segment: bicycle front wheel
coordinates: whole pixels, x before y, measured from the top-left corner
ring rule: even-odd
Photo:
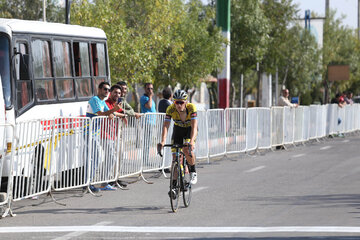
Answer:
[[[172,212],[176,212],[179,206],[180,187],[180,177],[178,163],[177,161],[174,161],[171,168],[170,183],[170,190],[169,194]],[[174,181],[176,178],[176,184],[175,181]]]
[[[190,180],[190,174],[189,169],[187,169],[184,167],[184,177],[182,177],[182,181],[181,181],[183,185],[182,187],[183,197],[183,202],[185,207],[187,207],[190,205],[192,194],[192,190]],[[188,165],[184,163],[186,162],[185,157],[183,163],[185,167],[186,166]]]

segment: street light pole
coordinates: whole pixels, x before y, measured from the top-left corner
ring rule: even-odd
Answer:
[[[46,0],[43,0],[43,21],[46,22]]]
[[[324,81],[324,102],[326,105],[329,101],[329,85],[330,85],[327,78],[328,78],[327,74],[324,75],[326,75]],[[325,21],[329,21],[329,10],[330,0],[326,0],[325,5]],[[323,35],[323,39],[325,39],[324,33],[328,30],[326,30],[324,28]],[[325,24],[325,27],[327,27],[327,24]],[[324,59],[324,56],[323,57]]]

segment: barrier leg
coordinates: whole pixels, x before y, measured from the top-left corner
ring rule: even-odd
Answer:
[[[11,203],[10,199],[6,206],[4,212],[1,216],[1,218],[4,218],[8,216],[14,217],[17,215],[13,213],[11,207]]]

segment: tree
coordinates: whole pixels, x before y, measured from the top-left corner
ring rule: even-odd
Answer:
[[[134,94],[138,83],[153,82],[155,87],[170,84],[180,83],[189,87],[196,86],[201,78],[209,74],[215,69],[219,67],[222,61],[222,49],[221,45],[224,41],[218,29],[211,27],[211,20],[214,16],[214,11],[203,6],[199,0],[193,0],[186,4],[180,0],[135,0],[97,0],[93,1],[81,0],[75,0],[72,6],[71,22],[77,24],[102,28],[107,36],[111,75],[115,82],[121,79],[128,81],[133,87]]]
[[[322,69],[323,81],[326,82],[331,91],[330,97],[334,97],[337,92],[342,92],[348,90],[359,92],[360,90],[360,63],[359,59],[360,49],[360,45],[356,36],[356,32],[352,29],[342,25],[342,19],[335,19],[335,15],[336,11],[331,10],[328,18],[325,22],[324,31],[323,64]],[[331,83],[327,81],[327,70],[329,64],[345,64],[350,66],[350,80],[348,81],[337,82]]]
[[[231,78],[233,86],[232,90],[232,95],[236,95],[236,89],[241,90],[238,88],[233,87],[235,86],[239,86],[240,80],[240,75],[244,74],[245,78],[244,85],[244,89],[247,94],[251,93],[256,86],[256,78],[254,78],[254,70],[256,70],[256,64],[262,61],[263,58],[268,49],[270,27],[269,22],[264,13],[259,0],[244,0],[240,1],[231,1]]]
[[[43,0],[10,0],[12,1],[5,0],[0,0],[0,17],[7,18],[13,18],[31,20],[42,20],[43,16]],[[64,9],[60,5],[58,0],[46,0],[46,20],[50,22],[64,22],[65,14]]]

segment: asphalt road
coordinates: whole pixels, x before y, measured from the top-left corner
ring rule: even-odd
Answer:
[[[144,175],[154,184],[148,184],[142,181],[129,184],[129,190],[122,190],[101,192],[97,197],[87,194],[83,195],[81,190],[53,194],[58,202],[66,204],[66,207],[55,203],[47,196],[41,196],[36,200],[24,200],[14,203],[13,208],[16,217],[8,217],[0,220],[0,239],[175,239],[193,238],[202,239],[294,239],[360,239],[360,135],[343,138],[328,139],[282,150],[269,151],[253,155],[238,154],[220,158],[210,164],[199,164],[198,169],[199,180],[193,189],[193,198],[189,208],[180,208],[177,213],[172,213],[167,193],[169,180],[156,173]]]

